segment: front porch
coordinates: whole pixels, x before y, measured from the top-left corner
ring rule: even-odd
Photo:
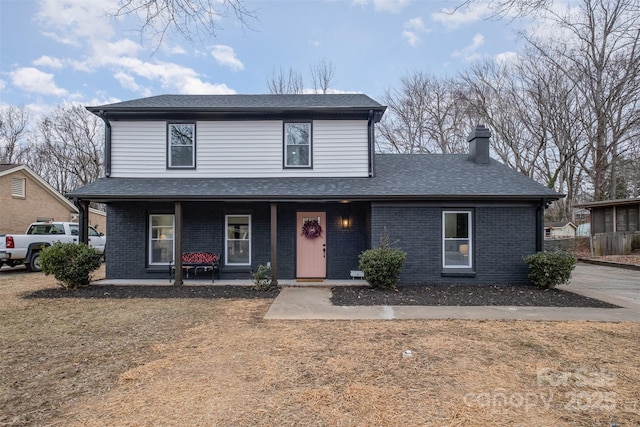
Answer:
[[[338,201],[310,202],[150,201],[123,201],[109,203],[107,233],[109,240],[106,251],[106,278],[110,280],[123,280],[131,283],[140,280],[169,285],[169,262],[175,262],[177,272],[183,272],[174,254],[190,252],[211,252],[219,255],[220,264],[214,284],[230,282],[251,284],[251,272],[255,272],[260,265],[271,263],[273,277],[278,284],[293,284],[296,279],[308,277],[333,281],[351,281],[350,271],[358,269],[358,255],[370,246],[370,203]],[[300,274],[300,259],[310,257],[310,251],[301,251],[301,214],[322,214],[322,236],[318,251],[313,254],[327,269],[318,275]],[[197,283],[198,278],[211,284],[211,273],[190,278],[185,274],[176,278],[186,284]]]

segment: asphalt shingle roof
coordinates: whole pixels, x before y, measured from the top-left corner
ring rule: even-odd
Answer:
[[[478,164],[469,159],[467,154],[384,154],[375,156],[376,176],[372,178],[145,178],[102,178],[67,195],[69,196],[95,200],[158,199],[229,200],[233,199],[254,200],[328,200],[352,199],[373,200],[497,199],[559,199],[561,195],[497,161],[493,160],[488,164]]]
[[[0,164],[0,172],[3,172],[8,170],[13,169],[21,165],[19,164]]]
[[[164,110],[169,109],[179,109],[204,111],[263,110],[336,109],[385,109],[383,106],[366,95],[362,94],[264,94],[260,95],[161,95],[99,106],[87,107],[91,112],[101,110],[110,111],[138,109],[146,111],[156,109]]]

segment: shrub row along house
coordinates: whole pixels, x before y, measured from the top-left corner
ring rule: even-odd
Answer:
[[[106,176],[69,194],[82,209],[92,200],[108,205],[107,279],[164,278],[177,253],[197,251],[220,253],[222,279],[248,279],[250,271],[270,261],[276,279],[347,279],[358,264],[359,254],[377,243],[384,231],[408,254],[399,284],[456,282],[487,283],[528,283],[524,256],[543,249],[544,226],[543,216],[546,205],[562,196],[489,157],[490,130],[480,125],[469,134],[469,154],[375,154],[375,128],[386,108],[362,93],[323,95],[164,95],[87,108],[106,122]]]

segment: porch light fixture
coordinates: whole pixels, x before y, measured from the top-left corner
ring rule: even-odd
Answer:
[[[350,228],[351,226],[351,221],[349,216],[342,216],[341,221],[342,229],[345,230]]]

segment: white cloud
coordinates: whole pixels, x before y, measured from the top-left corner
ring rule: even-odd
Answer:
[[[184,54],[187,52],[183,47],[179,45],[175,45],[175,46],[164,48],[163,47],[163,51],[167,52],[167,53],[176,55],[177,54]]]
[[[58,69],[63,68],[63,64],[61,60],[57,58],[52,57],[45,55],[44,55],[32,62],[34,64],[33,65]]]
[[[136,58],[127,57],[118,59],[118,65],[126,69],[131,73],[153,81],[159,81],[163,88],[182,94],[194,94],[198,93],[209,94],[225,94],[236,93],[224,84],[214,84],[203,81],[200,75],[192,69],[173,63],[158,61],[154,63],[144,62]]]
[[[102,67],[108,67],[118,63],[119,59],[123,57],[136,57],[142,49],[141,45],[128,39],[122,39],[114,42],[97,41],[92,44],[90,55],[81,60],[68,60],[69,64],[76,70],[86,72],[93,72]]]
[[[244,69],[244,65],[236,56],[234,51],[232,47],[224,45],[214,45],[211,52],[212,55],[220,65],[225,66],[238,71]]]
[[[506,51],[508,52],[503,52],[499,54],[497,54],[495,59],[498,64],[507,66],[516,64],[520,61],[520,57],[516,52],[510,51]]]
[[[98,4],[84,0],[44,0],[39,4],[40,8],[37,17],[40,26],[53,40],[79,48],[74,58],[60,59],[43,56],[33,63],[42,66],[67,65],[78,71],[91,73],[105,69],[112,71],[112,77],[124,88],[148,97],[160,87],[167,92],[190,94],[196,93],[221,94],[236,93],[224,84],[212,83],[193,69],[171,62],[166,62],[156,59],[145,61],[139,58],[144,53],[143,45],[125,37],[117,36],[111,21],[105,15],[103,11],[116,5],[118,0],[103,0]],[[11,75],[13,84],[27,91],[76,98],[80,97],[56,86],[53,75],[45,73],[34,68],[23,68],[14,71]],[[229,46],[215,45],[210,53],[222,65],[241,71],[245,67]],[[162,53],[177,54],[187,53],[180,45],[162,46]]]
[[[122,72],[117,72],[114,76],[122,86],[127,89],[134,91],[139,91],[140,87],[135,81],[134,77],[126,73]]]
[[[43,0],[40,4],[40,8],[37,18],[40,24],[56,31],[42,32],[47,36],[65,44],[80,47],[83,40],[103,40],[110,39],[116,33],[104,15],[107,8],[113,8],[117,5],[116,0],[102,0],[98,3],[81,0]]]
[[[463,8],[457,9],[442,9],[438,12],[432,14],[432,19],[437,22],[441,23],[449,28],[457,28],[461,26],[480,21],[491,15],[491,12],[489,3],[480,1],[473,1]]]
[[[369,4],[371,2],[373,5],[375,11],[379,12],[400,13],[403,8],[409,3],[409,0],[352,0],[352,4],[360,6],[364,6]]]
[[[179,93],[184,94],[234,94],[237,92],[230,88],[225,84],[213,84],[206,82],[194,77],[187,77],[180,82]]]
[[[310,44],[315,47],[319,47],[321,43],[319,41],[315,40],[309,40],[309,44]]]
[[[410,46],[415,47],[419,45],[421,41],[421,40],[417,35],[415,32],[411,31],[403,30],[402,35],[407,41]]]
[[[4,90],[6,87],[6,82],[2,79],[0,79],[0,91]]]
[[[32,67],[23,67],[9,73],[12,79],[14,85],[26,91],[46,95],[50,95],[63,96],[68,94],[68,91],[57,86],[54,81],[54,75],[52,74],[46,73]]]
[[[454,51],[451,55],[453,57],[457,57],[462,58],[466,61],[472,61],[477,59],[481,56],[476,51],[482,46],[484,45],[484,36],[478,32],[473,38],[471,44],[459,50]]]
[[[404,23],[404,29],[401,35],[406,39],[410,46],[415,47],[419,45],[421,41],[419,34],[429,32],[429,28],[426,28],[421,17],[417,17],[411,19]]]
[[[404,7],[408,4],[409,0],[373,0],[374,7],[376,11],[381,12],[399,13]]]

